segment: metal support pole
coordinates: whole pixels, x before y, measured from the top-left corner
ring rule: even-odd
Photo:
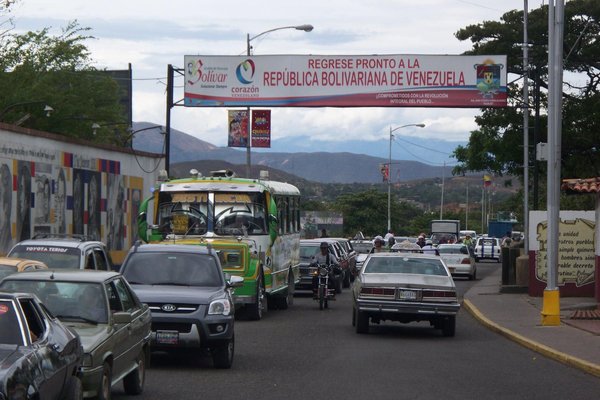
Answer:
[[[167,176],[169,176],[170,168],[170,147],[171,125],[171,110],[173,106],[173,92],[174,70],[172,65],[168,63],[167,80],[166,112],[165,135],[165,169],[167,173]]]
[[[387,184],[388,194],[387,192],[388,197],[387,202],[387,232],[391,231],[391,174],[392,176],[391,167],[391,155],[393,132],[392,128],[390,125],[389,138],[389,150],[388,165]]]
[[[548,160],[547,219],[548,223],[547,236],[547,286],[544,292],[542,315],[542,325],[549,326],[560,325],[560,309],[559,292],[557,284],[558,270],[558,243],[560,219],[560,170],[561,166],[560,159],[561,152],[562,82],[562,50],[564,7],[564,0],[556,0],[556,7],[554,0],[549,0],[549,66],[548,71],[549,75],[548,102]]]
[[[529,221],[529,85],[529,76],[528,53],[529,44],[528,41],[528,0],[524,0],[523,26],[523,76],[524,80],[523,87],[523,127],[524,137],[523,160],[523,188],[524,192],[523,213],[524,250],[525,254],[528,254],[529,248],[529,241],[528,237],[529,227],[528,225]]]
[[[246,178],[250,178],[251,170],[251,111],[250,107],[247,107],[247,116],[248,120],[247,127],[247,133],[246,154]],[[251,35],[247,34],[247,56],[250,56],[251,54],[250,36]]]

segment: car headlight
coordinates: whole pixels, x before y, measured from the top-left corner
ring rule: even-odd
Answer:
[[[209,306],[208,313],[210,315],[229,315],[231,311],[231,303],[226,299],[221,299],[213,301]]]

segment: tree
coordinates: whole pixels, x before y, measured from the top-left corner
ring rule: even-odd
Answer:
[[[332,209],[342,213],[344,218],[344,235],[352,236],[359,231],[368,236],[380,235],[386,232],[387,220],[387,194],[376,189],[372,189],[367,191],[356,193],[349,193],[341,195],[332,206]],[[410,226],[410,221],[417,216],[423,214],[420,209],[405,202],[398,202],[393,195],[391,205],[391,217],[392,229],[398,234],[410,234],[413,233],[406,228]]]
[[[27,127],[62,134],[66,136],[81,138],[101,143],[119,143],[121,137],[126,136],[127,122],[123,120],[123,112],[119,103],[119,88],[116,82],[105,73],[93,67],[91,56],[83,41],[93,38],[86,33],[91,29],[80,27],[76,20],[67,25],[59,36],[51,36],[47,27],[40,31],[6,35],[0,48],[0,93],[4,94],[0,100],[0,121],[14,123],[18,121]],[[98,131],[98,135],[93,135],[92,124],[111,125],[110,129],[105,128]],[[47,117],[43,109],[46,104],[54,109],[51,117]]]
[[[565,4],[564,56],[565,88],[563,95],[562,173],[563,177],[583,177],[600,176],[600,68],[600,3],[596,0],[572,0]],[[521,81],[509,85],[509,107],[501,109],[487,109],[475,120],[480,128],[472,132],[468,144],[457,148],[453,154],[459,162],[453,173],[464,173],[468,171],[489,171],[499,175],[511,174],[523,176],[523,154],[522,125],[524,109],[521,94]],[[521,42],[523,37],[523,11],[512,10],[504,14],[500,21],[488,21],[475,25],[470,25],[458,31],[455,35],[459,40],[471,40],[474,48],[464,54],[508,54],[507,72],[523,75]],[[529,13],[528,35],[532,46],[530,56],[531,76],[535,84],[547,89],[548,6],[543,6]],[[539,141],[546,142],[546,115],[541,115]],[[545,91],[541,91],[540,102],[543,114],[546,103]],[[535,145],[530,142],[530,150]]]

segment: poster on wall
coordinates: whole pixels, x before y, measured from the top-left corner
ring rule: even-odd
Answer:
[[[252,123],[251,125],[252,141],[251,147],[270,148],[271,138],[271,110],[252,110]]]
[[[93,240],[101,240],[101,227],[100,222],[101,202],[101,187],[100,172],[89,172],[89,179],[87,195],[87,218],[87,235]]]
[[[248,112],[245,110],[229,110],[228,115],[228,125],[229,129],[228,138],[228,147],[247,147],[248,143]]]
[[[5,253],[9,250],[12,244],[12,205],[13,183],[10,160],[4,159],[0,159],[0,252]]]
[[[84,189],[85,175],[86,170],[73,169],[73,175],[72,200],[72,234],[84,235],[84,207],[85,193]]]
[[[107,222],[106,224],[108,229],[107,238],[107,245],[110,249],[117,250],[122,250],[124,247],[125,233],[125,213],[126,209],[125,198],[125,189],[122,175],[108,174],[107,195]]]
[[[16,237],[17,242],[31,238],[31,212],[32,178],[31,163],[26,161],[17,161],[17,204]]]

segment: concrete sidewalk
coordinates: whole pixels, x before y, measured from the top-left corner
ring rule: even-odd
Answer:
[[[561,326],[541,326],[542,298],[535,298],[523,293],[501,293],[501,269],[478,281],[464,294],[463,307],[484,325],[518,343],[557,361],[579,368],[600,378],[600,319],[590,320],[579,320],[569,319],[575,310],[599,307],[593,298],[560,298]]]

